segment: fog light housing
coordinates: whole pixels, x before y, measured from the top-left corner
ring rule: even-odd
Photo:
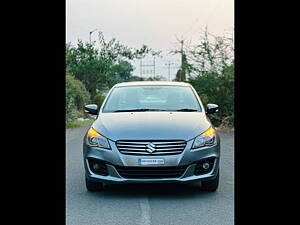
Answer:
[[[204,162],[202,166],[205,170],[209,169],[210,166],[209,163],[205,162],[205,164]]]
[[[100,165],[98,163],[94,163],[93,166],[93,170],[96,170],[100,169]]]
[[[214,166],[214,165],[216,158],[217,157],[208,157],[210,158],[203,159],[197,162],[196,165],[194,172],[194,175],[201,175],[206,174],[211,172]]]
[[[107,176],[108,174],[108,172],[105,162],[100,160],[89,158],[88,161],[89,167],[92,172],[99,175]]]

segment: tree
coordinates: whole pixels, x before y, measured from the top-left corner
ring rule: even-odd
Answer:
[[[164,77],[157,75],[156,76],[150,77],[145,80],[152,81],[160,81],[164,80]]]
[[[177,40],[181,45],[180,50],[178,50],[176,49],[171,51],[170,53],[175,54],[181,54],[181,65],[176,74],[175,81],[182,81],[182,82],[186,81],[187,75],[188,73],[189,75],[192,69],[191,65],[189,63],[187,58],[186,51],[184,48],[184,40],[181,40],[177,39]]]
[[[187,82],[191,83],[203,101],[204,104],[211,103],[215,103],[220,106],[220,110],[218,114],[211,115],[212,122],[218,125],[226,123],[232,125],[234,116],[234,64],[233,43],[231,39],[223,36],[218,36],[208,33],[206,28],[201,36],[199,41],[196,45],[188,46],[180,52],[185,52],[181,55],[187,58],[182,60],[183,62],[183,66],[185,66],[185,70],[181,68],[177,71],[176,78],[177,81],[182,81],[185,75],[184,71],[189,71],[188,72]],[[173,52],[178,52],[178,50],[174,50]]]
[[[66,113],[67,121],[69,121],[75,119],[78,115],[82,115],[82,110],[84,105],[90,102],[90,95],[88,91],[86,89],[83,83],[70,74],[68,73],[67,72],[66,79]]]
[[[132,73],[134,69],[133,65],[126,61],[123,60],[112,66],[109,77],[108,83],[108,87],[111,88],[114,84],[122,82],[127,82],[131,80],[132,74]]]
[[[192,67],[192,71],[198,73],[204,73],[208,71],[214,72],[217,74],[221,75],[224,68],[229,66],[234,63],[234,54],[233,43],[231,39],[227,37],[223,36],[216,36],[208,32],[206,27],[204,31],[202,36],[200,36],[200,43],[190,47],[188,52],[188,56],[189,60],[193,66]]]
[[[96,46],[96,42],[90,43],[84,43],[80,40],[78,41],[77,46],[72,46],[70,43],[66,45],[66,70],[74,75],[78,79],[83,82],[85,86],[90,93],[92,98],[96,95],[97,91],[95,90],[103,90],[111,88],[115,83],[132,80],[131,79],[133,67],[130,63],[130,60],[143,58],[148,54],[157,55],[161,52],[156,52],[144,45],[139,49],[130,48],[122,44],[114,38],[107,42],[105,40],[102,32],[99,32],[98,48]]]
[[[174,80],[177,81],[185,81],[186,80],[186,76],[184,71],[183,71],[181,67],[180,70],[179,68],[176,74],[176,76]]]

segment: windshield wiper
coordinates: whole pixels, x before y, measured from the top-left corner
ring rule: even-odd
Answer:
[[[194,112],[199,110],[187,108],[183,108],[183,109],[174,110],[176,111],[189,112]]]
[[[151,111],[166,111],[161,109],[155,109],[143,108],[141,109],[133,109],[119,110],[111,111],[114,112],[136,112]]]

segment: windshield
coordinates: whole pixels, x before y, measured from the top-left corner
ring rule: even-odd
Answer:
[[[113,112],[146,111],[201,111],[199,103],[195,95],[190,87],[184,86],[164,86],[161,85],[157,86],[133,86],[117,87],[113,89],[104,106],[102,112]]]

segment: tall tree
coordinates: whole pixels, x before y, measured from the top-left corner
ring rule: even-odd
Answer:
[[[114,38],[107,42],[104,38],[103,32],[99,32],[98,39],[98,47],[96,47],[96,42],[89,43],[85,43],[80,40],[78,41],[77,46],[72,46],[70,43],[66,45],[66,70],[72,74],[78,79],[83,82],[93,98],[98,90],[108,89],[116,83],[129,80],[132,75],[133,67],[130,63],[131,60],[144,58],[148,54],[157,55],[161,54],[144,45],[139,49],[131,48],[122,44]]]
[[[188,70],[187,82],[191,83],[200,96],[204,104],[211,103],[217,103],[220,107],[220,112],[211,116],[212,121],[217,125],[228,122],[232,124],[234,116],[234,51],[232,39],[224,36],[216,36],[208,32],[206,28],[202,34],[201,32],[200,40],[194,45],[186,46],[182,47],[182,43],[179,39],[178,41],[181,45],[181,50],[173,50],[173,53],[181,53],[182,58],[182,67],[177,71],[176,80],[182,81]],[[185,70],[181,68],[185,66]]]

